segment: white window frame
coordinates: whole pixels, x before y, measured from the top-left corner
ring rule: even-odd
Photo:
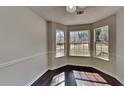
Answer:
[[[94,37],[94,57],[100,59],[107,61],[110,61],[110,54],[109,56],[110,52],[109,49],[110,51],[109,47],[110,49],[109,42],[110,44],[109,40],[110,41],[109,29],[109,25],[103,25],[105,26],[98,27],[94,29],[94,35],[93,33]],[[103,57],[100,57],[96,56],[96,43],[97,45],[96,40],[96,29],[99,29],[104,27],[107,26],[108,26],[108,40],[109,38],[108,43],[108,59]],[[102,42],[102,44],[103,44],[103,43]]]
[[[68,52],[69,50],[68,54],[69,53],[68,55],[71,57],[91,57],[91,42],[90,38],[91,38],[90,34],[90,30],[78,30],[74,31],[69,31],[69,35],[68,33],[69,38],[69,42],[68,43],[69,47]],[[84,32],[82,31],[88,31],[88,37],[89,43],[87,43],[89,48],[89,55],[88,56],[86,55],[70,55],[70,48],[71,47],[70,40],[70,32],[82,32],[80,31]]]
[[[55,57],[58,58],[64,57],[66,55],[65,50],[65,31],[61,29],[56,29],[55,34]],[[56,38],[57,31],[62,31],[64,34],[64,55],[58,56],[57,57],[57,53],[56,44],[57,46],[56,41],[57,41]]]

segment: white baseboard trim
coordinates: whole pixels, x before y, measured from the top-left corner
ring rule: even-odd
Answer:
[[[65,64],[57,66],[56,66],[48,69],[52,70],[62,67],[68,65],[81,66],[92,67],[101,71],[102,72],[114,77],[117,77],[111,73],[108,72],[104,70],[99,68],[92,65],[85,65],[77,64],[69,63],[65,63]]]
[[[91,65],[85,65],[77,64],[73,64],[69,63],[68,65],[71,65],[80,66],[93,67],[94,69],[98,69],[98,70],[111,76],[116,78],[116,76],[111,73],[108,72],[95,66]]]
[[[92,66],[94,68],[104,73],[116,78],[117,77],[113,74],[104,70],[99,68],[100,67]]]
[[[72,63],[68,63],[68,65],[80,66],[92,67],[92,65],[84,65]]]
[[[124,85],[124,82],[120,77],[116,76],[116,79],[120,82],[122,82],[120,83]]]
[[[51,67],[48,69],[52,70],[62,67],[68,65],[67,63],[57,66]]]
[[[43,71],[44,72],[38,73],[40,74],[27,84],[24,86],[30,86],[37,80],[45,73],[49,70],[47,69]]]

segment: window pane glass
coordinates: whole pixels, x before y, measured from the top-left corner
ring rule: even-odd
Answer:
[[[87,31],[76,31],[70,32],[70,48],[69,55],[72,56],[90,56],[89,47],[89,31],[85,30]]]
[[[56,30],[56,57],[60,57],[64,56],[64,31],[58,30]]]
[[[108,35],[109,31],[108,30],[108,26],[103,26],[105,27],[96,28],[95,31],[95,40],[96,46],[95,44],[96,48],[96,54],[95,52],[96,56],[96,57],[103,58],[107,60],[109,60],[109,36]]]

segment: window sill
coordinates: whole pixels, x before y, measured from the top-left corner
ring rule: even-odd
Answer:
[[[55,57],[56,59],[61,58],[67,57],[65,56],[61,56],[59,57]]]
[[[109,62],[110,60],[111,59],[106,59],[101,57],[97,57],[95,56],[94,58],[105,61]]]
[[[77,58],[75,57],[80,58],[94,58],[100,60],[106,61],[109,62],[110,60],[111,59],[100,58],[102,57],[98,57],[94,56],[96,57],[88,56],[75,56],[71,55],[73,56],[70,55],[68,56],[55,57],[56,59],[68,57],[72,57]]]
[[[85,58],[91,58],[91,56],[78,56],[70,55],[67,57],[74,57]]]

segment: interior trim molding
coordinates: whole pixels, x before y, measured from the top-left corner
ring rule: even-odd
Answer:
[[[79,66],[85,66],[92,67],[99,70],[100,71],[107,74],[111,76],[116,77],[115,75],[104,70],[99,68],[100,67],[97,67],[93,65],[86,65],[74,64],[69,63],[68,65],[72,65]]]
[[[65,63],[64,64],[57,66],[51,67],[48,69],[53,70],[54,70],[61,67],[68,65],[69,64]]]
[[[116,79],[122,83],[124,86],[124,81],[118,76],[116,76]]]
[[[94,66],[91,66],[94,68],[98,70],[111,76],[116,78],[116,76],[115,75],[104,70],[98,67]]]
[[[116,76],[111,73],[108,72],[102,69],[100,69],[100,68],[93,65],[85,65],[77,64],[69,63],[65,63],[65,64],[57,66],[50,68],[48,69],[53,70],[64,66],[69,65],[81,66],[85,66],[92,67],[101,71],[111,76],[116,77]]]
[[[7,67],[12,65],[17,64],[21,62],[27,62],[24,60],[30,60],[28,59],[34,58],[40,56],[48,54],[45,52],[43,53],[41,53],[35,54],[31,56],[24,57],[19,59],[17,59],[10,61],[5,62],[0,64],[0,69]]]
[[[39,74],[38,76],[34,78],[34,79],[24,86],[30,86],[36,81],[45,73],[49,70],[47,67],[47,69],[40,73]]]
[[[92,67],[93,67],[93,65],[89,65],[83,64],[84,65],[73,63],[69,63],[66,65],[70,65],[81,66]]]

